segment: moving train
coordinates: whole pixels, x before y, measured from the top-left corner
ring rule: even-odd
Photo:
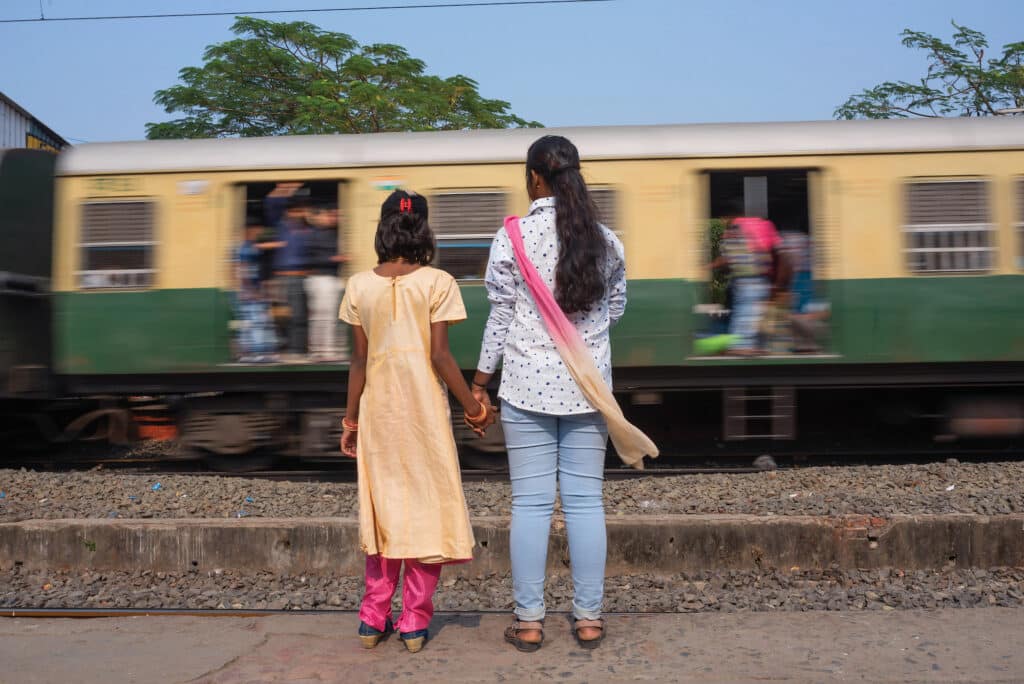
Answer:
[[[627,313],[612,333],[616,392],[627,414],[659,441],[667,455],[842,452],[876,448],[881,441],[917,449],[964,440],[1013,445],[1024,425],[1024,118],[843,121],[528,129],[85,144],[52,157],[28,151],[7,151],[0,160],[0,420],[23,431],[26,420],[52,436],[93,421],[117,422],[127,435],[136,423],[124,414],[138,397],[159,397],[171,408],[181,444],[222,462],[248,464],[270,453],[314,459],[335,457],[347,366],[342,362],[241,363],[233,346],[235,270],[230,257],[245,224],[261,220],[262,199],[279,183],[301,182],[314,199],[334,201],[340,209],[339,251],[349,256],[345,273],[374,266],[373,238],[381,200],[396,186],[427,195],[438,246],[437,264],[459,278],[470,319],[451,330],[455,355],[467,372],[474,367],[488,307],[482,280],[490,241],[505,215],[527,211],[523,158],[530,143],[545,132],[566,135],[581,151],[584,173],[605,223],[619,234],[626,248],[629,285]],[[709,352],[706,344],[729,311],[710,282],[715,219],[735,203],[808,240],[817,316],[815,348],[797,353],[784,344],[760,356],[740,358]],[[500,430],[481,442],[459,431],[469,461],[501,448]],[[88,417],[68,414],[76,400]]]

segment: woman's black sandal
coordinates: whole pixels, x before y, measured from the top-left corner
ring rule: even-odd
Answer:
[[[543,621],[521,621],[517,619],[505,631],[504,636],[505,640],[514,646],[521,652],[534,652],[540,649],[544,640],[543,625]],[[535,642],[522,639],[520,633],[524,631],[535,631],[540,632],[540,639]]]
[[[573,619],[573,634],[575,639],[580,647],[589,650],[596,649],[605,638],[605,620],[602,618],[594,620]],[[582,628],[592,628],[600,630],[600,635],[593,639],[582,639],[579,632]]]

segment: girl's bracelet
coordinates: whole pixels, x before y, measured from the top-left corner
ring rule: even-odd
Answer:
[[[486,392],[487,388],[488,387],[484,384],[479,383],[474,380],[474,381],[471,382],[471,387],[475,389],[485,390]]]
[[[346,416],[345,418],[342,418],[342,425],[343,429],[352,432],[358,432],[358,424],[350,422]]]
[[[472,423],[479,423],[485,420],[488,414],[488,409],[487,405],[481,402],[481,412],[476,416],[472,416],[466,415],[466,420]]]

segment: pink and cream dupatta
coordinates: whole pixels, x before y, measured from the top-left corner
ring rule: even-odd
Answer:
[[[659,451],[655,444],[640,430],[626,420],[622,411],[575,327],[562,310],[526,253],[518,217],[507,217],[504,223],[520,270],[550,335],[562,359],[587,401],[605,418],[612,443],[623,462],[636,469],[644,469],[643,456],[658,457]]]

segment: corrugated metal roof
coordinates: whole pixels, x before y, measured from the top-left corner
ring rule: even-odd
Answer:
[[[253,138],[82,144],[60,155],[59,174],[68,175],[156,172],[213,171],[235,169],[296,169],[460,163],[521,162],[530,143],[545,133],[565,135],[577,145],[583,159],[674,158],[853,154],[866,153],[959,150],[1024,149],[1024,117],[917,120],[849,121],[590,127],[552,129],[520,129]]]

